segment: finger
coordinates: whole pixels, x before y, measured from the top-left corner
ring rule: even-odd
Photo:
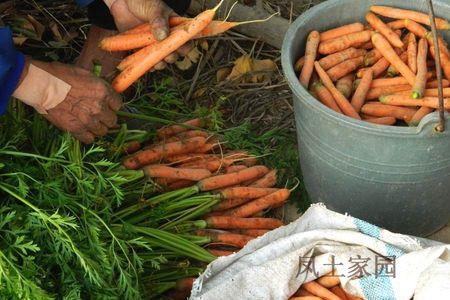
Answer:
[[[85,144],[90,144],[94,142],[95,140],[95,135],[92,133],[88,131],[84,131],[82,132],[78,132],[70,133],[74,136],[73,137]]]
[[[152,24],[152,32],[155,37],[158,41],[160,41],[168,37],[169,33],[169,29],[168,18],[160,17],[158,17],[153,20]]]
[[[103,136],[107,134],[108,133],[108,129],[99,119],[95,118],[93,118],[90,123],[86,124],[87,129],[96,136]]]
[[[167,66],[167,64],[163,61],[160,62],[154,66],[154,69],[157,70],[162,70],[166,68]]]
[[[110,93],[106,95],[106,100],[109,106],[112,110],[116,112],[121,108],[123,104],[121,96],[111,89],[110,88]]]
[[[171,54],[164,59],[164,60],[166,63],[171,64],[175,63],[178,59],[179,55],[175,52]]]
[[[106,127],[110,128],[114,127],[117,123],[117,116],[115,112],[111,110],[107,109],[99,116],[99,121],[103,123]]]
[[[194,47],[194,43],[192,41],[190,42],[189,42],[180,47],[177,51],[178,54],[183,57],[187,55]]]

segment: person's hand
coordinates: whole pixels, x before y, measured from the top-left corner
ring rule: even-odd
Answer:
[[[80,68],[55,62],[53,63],[47,63],[36,61],[31,61],[32,64],[40,69],[45,71],[58,78],[71,86],[71,87],[64,100],[54,107],[48,110],[43,116],[60,129],[69,132],[76,138],[84,143],[92,143],[96,137],[106,135],[108,131],[108,129],[116,125],[117,119],[116,113],[120,108],[122,104],[120,96],[113,91],[103,80],[91,74],[90,72]]]
[[[123,32],[145,22],[149,22],[152,26],[152,32],[156,39],[161,40],[167,38],[170,32],[170,29],[168,20],[170,16],[176,16],[177,14],[161,0],[108,0],[111,13],[114,18],[117,27],[119,31]],[[161,62],[154,67],[157,71],[165,68],[167,63],[173,63],[177,61],[178,57],[187,55],[193,47],[192,43],[188,43],[177,50],[177,53],[173,53],[164,59],[165,62]]]

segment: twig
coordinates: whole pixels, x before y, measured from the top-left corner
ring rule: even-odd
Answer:
[[[429,12],[431,26],[433,37],[433,42],[435,51],[436,69],[438,84],[439,109],[439,123],[435,130],[441,132],[445,132],[445,126],[444,103],[443,91],[442,78],[442,65],[439,46],[437,31],[436,26],[434,9],[433,5],[432,0],[428,0]]]

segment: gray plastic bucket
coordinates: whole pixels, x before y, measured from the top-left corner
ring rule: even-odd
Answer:
[[[434,129],[438,121],[437,113],[427,116],[416,128],[375,125],[350,118],[339,114],[327,108],[310,95],[299,83],[293,68],[296,59],[303,54],[307,35],[313,30],[321,31],[357,21],[364,21],[364,17],[371,4],[386,5],[427,11],[426,1],[397,1],[331,0],[314,7],[299,17],[290,27],[285,38],[282,50],[282,62],[284,73],[293,92],[296,122],[299,144],[301,166],[307,190],[313,202],[323,202],[330,208],[342,213],[348,212],[352,215],[393,231],[420,236],[425,236],[441,228],[450,221],[450,122],[447,117],[447,129],[445,133],[437,133]],[[443,16],[450,16],[450,1],[434,1],[436,14]],[[449,40],[450,36],[447,32],[443,37]]]

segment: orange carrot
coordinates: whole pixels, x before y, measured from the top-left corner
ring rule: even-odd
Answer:
[[[157,137],[161,139],[166,138],[188,131],[193,127],[203,127],[205,124],[204,120],[200,119],[201,118],[197,118],[195,119],[189,120],[185,122],[180,125],[173,125],[166,127],[160,128],[162,129],[157,130]]]
[[[408,38],[407,53],[407,57],[408,65],[411,70],[413,73],[417,73],[417,54],[418,50],[417,47],[417,43],[415,35],[413,33],[409,33]]]
[[[323,55],[329,54],[341,51],[349,48],[360,43],[364,43],[370,41],[371,31],[366,30],[366,31],[357,32],[348,34],[340,37],[322,42],[319,46],[319,53]]]
[[[410,19],[422,24],[430,26],[430,19],[428,14],[422,13],[416,11],[396,8],[385,6],[371,6],[370,9],[373,12],[382,16],[397,19]],[[436,22],[437,29],[447,30],[450,29],[450,25],[447,20],[439,18],[435,18]]]
[[[363,76],[355,92],[351,101],[352,106],[354,107],[355,111],[359,113],[363,104],[365,103],[366,97],[370,87],[373,77],[373,72],[370,68],[370,70],[366,71]]]
[[[426,97],[419,99],[411,99],[410,97],[402,95],[388,95],[386,96],[381,96],[379,100],[383,104],[414,107],[421,106],[437,109],[439,108],[439,101],[438,97]],[[450,98],[444,98],[444,107],[446,110],[450,109]]]
[[[173,178],[154,178],[153,181],[157,184],[164,187],[168,186],[168,185],[176,182],[180,180],[179,179]]]
[[[126,168],[131,169],[137,169],[142,166],[144,166],[174,155],[187,153],[195,151],[196,149],[205,145],[206,139],[202,137],[196,137],[182,141],[175,142],[162,145],[158,145],[145,150],[142,150],[129,157],[124,160],[123,164]]]
[[[229,216],[216,216],[214,217],[210,217],[205,220],[207,224],[208,228],[221,229],[274,229],[283,226],[283,224],[280,220],[276,219],[268,218],[241,218]]]
[[[401,73],[403,77],[405,77],[410,85],[414,85],[415,78],[414,74],[408,67],[400,58],[389,43],[381,34],[375,33],[372,37],[372,41],[374,45],[392,65]]]
[[[207,10],[201,13],[192,20],[182,25],[182,29],[171,34],[164,40],[146,47],[141,50],[144,55],[141,61],[128,67],[114,79],[112,86],[116,92],[122,92],[148,71],[170,54],[174,52],[202,31],[213,19],[216,11],[221,3],[213,9]]]
[[[411,90],[411,86],[407,84],[408,85],[401,85],[387,86],[375,88],[371,88],[367,94],[366,96],[366,100],[371,100],[378,99],[380,96],[393,94],[397,92],[409,91]]]
[[[169,299],[176,300],[180,300],[188,298],[192,289],[195,278],[191,277],[187,278],[179,279],[176,283],[175,287],[168,291],[165,296]]]
[[[364,57],[362,56],[361,56],[356,58],[350,59],[339,64],[328,70],[327,73],[328,75],[332,81],[336,81],[341,78],[349,74],[357,69],[363,62]]]
[[[420,39],[418,44],[417,63],[417,72],[414,86],[413,87],[411,96],[415,99],[422,98],[424,95],[425,90],[427,81],[427,65],[428,45],[426,39]]]
[[[235,252],[227,250],[213,249],[208,249],[208,253],[209,252],[213,255],[217,257],[227,256],[235,253]]]
[[[343,113],[342,112],[338,106],[332,95],[328,90],[320,81],[317,81],[313,83],[312,90],[314,91],[315,95],[318,99],[323,104],[329,108],[339,113]]]
[[[265,175],[261,178],[249,185],[251,187],[270,188],[276,185],[277,179],[277,171],[275,170],[271,170],[270,172]]]
[[[279,190],[269,195],[260,198],[236,208],[231,211],[230,215],[237,217],[247,217],[251,216],[268,208],[274,205],[285,202],[289,198],[290,192],[288,189],[279,189]]]
[[[383,57],[381,53],[376,49],[373,49],[364,56],[364,66],[370,66],[374,64],[378,61]]]
[[[360,119],[360,117],[348,100],[336,89],[333,83],[327,74],[322,68],[318,62],[316,62],[315,65],[316,70],[323,83],[328,90],[329,90],[339,107],[345,115],[352,117],[356,119]]]
[[[336,295],[342,300],[348,300],[345,292],[340,286],[337,286],[330,288],[330,291]]]
[[[388,76],[394,77],[399,75],[399,71],[395,68],[395,66],[391,64],[388,69],[387,72]],[[405,65],[407,64],[408,56],[407,51],[403,51],[399,56],[402,62],[406,64]]]
[[[319,60],[320,65],[321,65],[324,70],[328,70],[337,65],[341,63],[350,59],[362,56],[366,54],[366,50],[361,49],[357,49],[353,47],[349,48],[329,55]]]
[[[301,56],[303,57],[300,57],[297,61],[294,66],[294,68],[296,72],[300,72],[302,69],[304,65],[305,61],[305,56]]]
[[[171,156],[166,158],[165,160],[173,164],[183,163],[181,164],[183,164],[201,160],[205,160],[216,156],[211,154],[194,153],[190,153],[188,154],[183,154]]]
[[[198,181],[211,176],[211,172],[206,169],[194,169],[174,168],[163,165],[149,165],[143,168],[145,174],[149,177],[170,178],[182,179],[194,181]]]
[[[248,187],[229,187],[231,188],[226,188],[221,190],[219,193],[222,199],[244,198],[251,199],[259,198],[268,195],[277,191],[279,189],[273,188],[268,188]]]
[[[408,85],[408,81],[403,77],[399,76],[401,77],[385,78],[377,79],[373,80],[371,84],[371,88],[387,87],[391,86],[402,85]],[[428,79],[429,79],[433,76],[432,72],[427,72],[426,77]],[[427,86],[428,88],[428,83]]]
[[[374,47],[371,41],[366,42],[359,45],[361,46],[356,47],[358,48],[368,50],[372,50]]]
[[[363,118],[364,121],[375,124],[384,125],[393,125],[397,122],[396,118],[392,117],[375,117],[373,118]]]
[[[99,47],[105,51],[123,51],[137,49],[142,48],[147,46],[158,42],[151,31],[146,31],[148,32],[144,32],[129,34],[121,34],[104,38],[100,43]],[[176,27],[170,29],[170,32],[173,33],[181,29]]]
[[[264,166],[254,166],[249,168],[233,173],[215,176],[203,180],[198,183],[199,188],[203,191],[207,191],[214,190],[230,186],[238,184],[251,179],[258,178],[263,176],[269,172],[268,168]]]
[[[397,20],[395,21],[394,21],[387,23],[387,27],[388,26],[392,29],[394,30],[401,29],[405,28],[405,24],[404,20]]]
[[[138,151],[142,148],[142,146],[140,142],[136,140],[128,142],[124,145],[124,149],[123,152],[128,155],[132,154]]]
[[[345,96],[343,97],[349,98],[351,95],[353,90],[354,74],[352,73],[353,74],[349,74],[339,79],[336,83],[336,88]],[[330,95],[332,98],[331,94]]]
[[[373,78],[377,78],[381,75],[389,68],[390,64],[390,62],[385,58],[383,57],[377,61],[371,68],[373,72]],[[363,74],[365,70],[361,69],[358,71],[357,76],[358,78],[362,78]],[[393,51],[395,51],[398,53],[400,53],[400,49],[398,48],[397,48]]]
[[[308,36],[305,53],[305,62],[299,77],[300,82],[306,89],[309,85],[309,82],[314,69],[314,62],[317,56],[317,50],[319,45],[320,39],[320,34],[316,31],[312,31]]]
[[[255,238],[252,238],[254,237],[237,234],[231,233],[224,233],[215,231],[207,230],[197,230],[196,233],[199,236],[205,236],[210,238],[212,242],[216,242],[221,243],[240,248],[242,248],[251,240]]]
[[[431,108],[423,106],[416,112],[412,118],[409,123],[409,126],[418,126],[418,125],[423,118],[427,115],[433,112],[434,110],[435,109]]]
[[[374,14],[370,12],[366,14],[366,19],[371,26],[377,31],[383,35],[394,47],[398,47],[399,48],[403,47],[403,43],[400,39],[398,35],[388,26],[380,19]]]
[[[325,41],[334,39],[346,35],[357,32],[360,32],[364,30],[364,25],[360,23],[353,23],[351,24],[350,24],[335,28],[325,31],[320,34],[320,42],[325,42]]]
[[[326,300],[340,300],[340,298],[324,287],[322,286],[318,283],[314,281],[310,281],[312,282],[305,283],[303,284],[303,288],[314,295],[322,298]]]
[[[236,198],[234,199],[227,199],[223,200],[215,206],[213,207],[213,211],[224,211],[233,208],[237,207],[245,203],[252,201],[252,199],[240,198]]]
[[[432,88],[434,89],[426,89],[424,92],[424,97],[438,97],[438,89],[436,88]],[[443,91],[443,96],[449,98],[450,98],[450,88],[444,88]],[[408,92],[399,92],[394,94],[402,95],[406,95],[408,96],[411,94]]]
[[[243,165],[234,165],[226,167],[225,172],[229,174],[229,173],[233,173],[247,168],[247,166]]]
[[[426,87],[430,89],[434,88],[438,88],[438,80],[435,80],[427,82],[427,86]],[[450,81],[444,79],[443,78],[442,83],[443,88],[446,88],[450,86]],[[450,97],[450,95],[448,96],[445,97]],[[426,95],[429,96],[431,95]]]
[[[236,233],[249,236],[254,237],[254,238],[259,237],[265,234],[271,230],[261,229],[241,229],[239,230],[234,230]],[[245,217],[244,219],[246,219]]]
[[[335,273],[331,272],[317,279],[316,282],[322,286],[326,288],[331,288],[340,284],[340,277],[335,275]]]
[[[379,103],[366,103],[361,109],[362,113],[378,117],[391,117],[408,122],[412,119],[417,110],[415,109],[404,107],[400,107],[391,105],[387,105]]]
[[[409,19],[406,19],[404,20],[405,28],[408,30],[412,33],[418,38],[425,38],[427,31],[423,26],[414,21]]]

